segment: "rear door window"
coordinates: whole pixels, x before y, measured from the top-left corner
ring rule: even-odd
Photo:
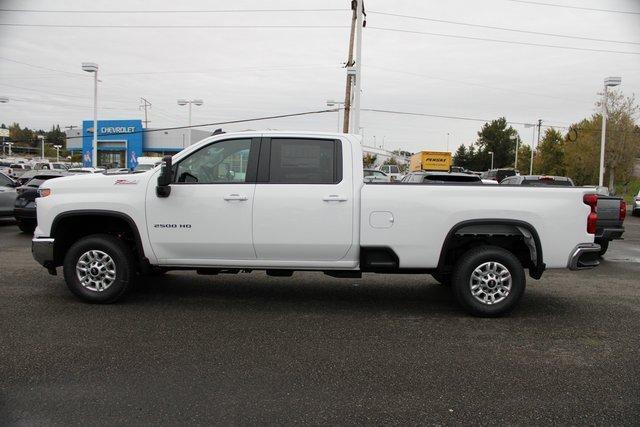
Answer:
[[[332,184],[339,183],[342,179],[342,162],[341,143],[335,140],[325,139],[277,138],[271,138],[270,143],[270,149],[268,175],[268,182],[272,183],[293,184]]]

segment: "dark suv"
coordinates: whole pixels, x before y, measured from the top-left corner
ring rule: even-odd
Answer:
[[[14,211],[14,216],[17,222],[18,227],[22,232],[32,234],[37,226],[36,205],[35,200],[38,196],[38,187],[44,182],[50,179],[58,178],[63,175],[57,173],[53,174],[46,171],[42,171],[37,175],[33,176],[30,180],[23,185],[17,188],[17,196],[15,200]]]

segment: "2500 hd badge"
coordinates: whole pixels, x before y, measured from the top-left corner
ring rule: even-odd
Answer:
[[[154,228],[171,229],[189,229],[193,226],[190,224],[154,224]]]

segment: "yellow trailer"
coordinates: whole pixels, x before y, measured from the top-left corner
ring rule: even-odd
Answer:
[[[410,161],[410,171],[414,172],[419,171],[450,171],[452,160],[451,152],[421,151],[411,156]]]

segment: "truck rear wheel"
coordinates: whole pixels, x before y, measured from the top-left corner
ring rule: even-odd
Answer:
[[[495,317],[505,314],[515,307],[524,293],[526,282],[524,270],[519,260],[510,252],[502,248],[494,246],[482,246],[470,250],[464,254],[455,266],[452,279],[452,288],[457,301],[468,311],[473,315],[485,317]]]
[[[96,234],[82,238],[73,244],[66,253],[63,266],[65,280],[68,287],[73,294],[84,301],[92,303],[111,303],[116,301],[125,294],[129,288],[135,273],[132,253],[125,243],[111,235],[103,234]]]

